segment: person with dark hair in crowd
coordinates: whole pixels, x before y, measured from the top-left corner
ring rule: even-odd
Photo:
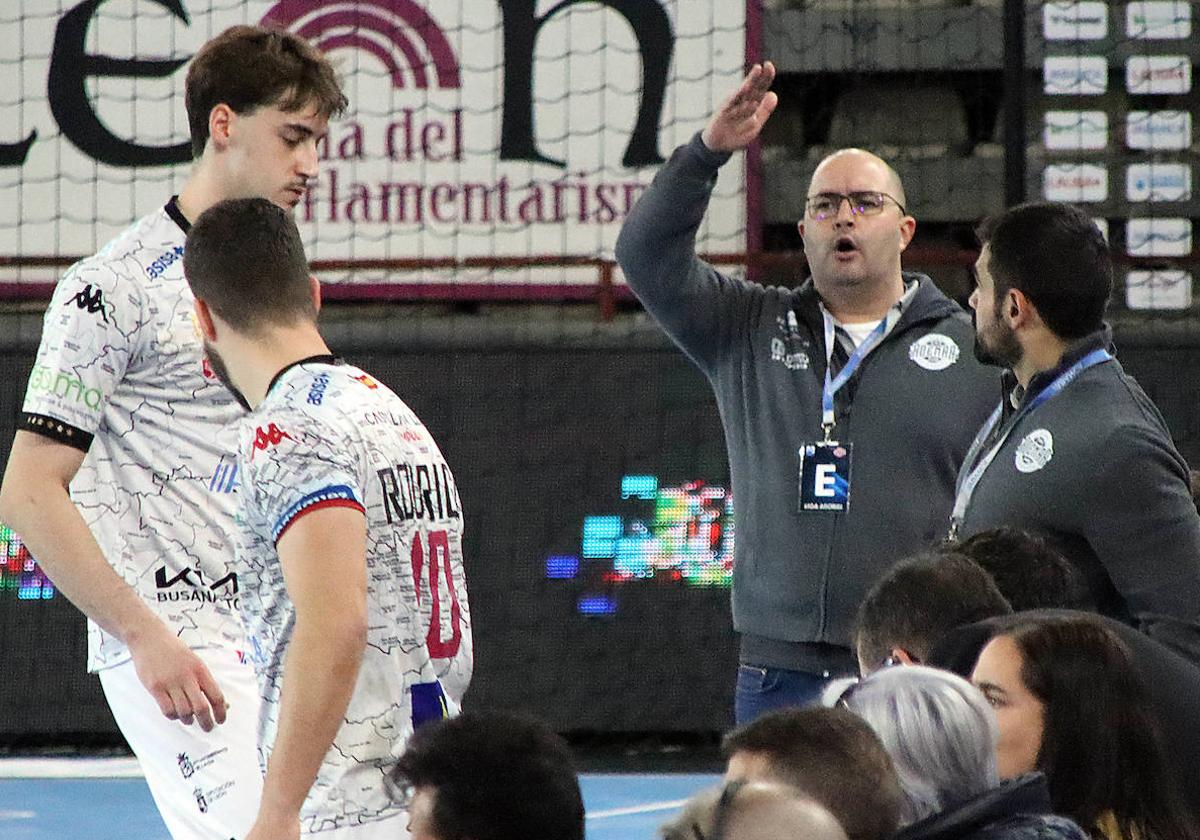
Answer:
[[[778,102],[770,87],[776,70],[769,62],[756,66],[700,133],[675,152],[625,220],[615,252],[632,290],[659,324],[710,380],[724,423],[738,524],[732,593],[733,621],[742,641],[734,713],[741,724],[770,709],[816,701],[830,677],[855,672],[852,632],[855,612],[867,590],[895,559],[933,544],[950,510],[954,477],[967,450],[973,427],[986,417],[998,376],[966,351],[973,337],[968,317],[924,275],[903,271],[901,256],[917,230],[897,172],[880,157],[860,149],[842,149],[821,160],[811,177],[799,226],[811,278],[795,289],[771,287],[724,275],[695,255],[695,239],[720,167],[755,139]]]
[[[1053,814],[1045,778],[1038,772],[1001,785],[996,756],[997,720],[983,695],[969,682],[948,672],[922,666],[886,668],[870,675],[846,692],[841,704],[867,721],[879,736],[895,763],[903,796],[899,840],[1052,840],[1084,840],[1085,836],[1077,825]]]
[[[960,472],[950,534],[961,539],[1001,525],[1013,525],[1045,536],[1080,570],[1093,600],[1104,614],[1135,622],[1140,629],[1194,662],[1200,662],[1200,520],[1190,492],[1188,466],[1175,448],[1161,413],[1112,355],[1110,333],[1102,318],[1113,287],[1113,264],[1106,241],[1088,214],[1066,204],[1044,203],[1016,206],[983,223],[978,233],[983,245],[976,266],[978,284],[970,299],[976,311],[977,348],[981,356],[1007,369],[1002,400],[978,434]]]
[[[846,833],[828,809],[789,785],[766,781],[750,781],[736,778],[720,788],[704,791],[690,799],[678,817],[660,829],[661,840],[791,840],[798,837],[807,840],[848,840]]]
[[[1088,617],[1030,620],[1007,628],[985,645],[971,677],[996,711],[999,727],[998,755],[1000,776],[1008,778],[1038,770],[1046,775],[1055,812],[1072,818],[1094,837],[1104,840],[1195,840],[1197,828],[1179,801],[1179,784],[1194,785],[1195,768],[1181,778],[1172,777],[1144,689],[1125,646],[1101,621]]]
[[[257,742],[264,776],[262,800],[253,829],[237,840],[294,840],[301,835],[330,840],[390,840],[399,833],[404,811],[387,786],[387,768],[399,758],[414,728],[459,712],[458,700],[441,684],[442,667],[469,652],[472,632],[464,574],[462,505],[453,475],[432,436],[411,409],[382,382],[331,355],[317,325],[321,287],[311,275],[298,229],[290,213],[263,198],[225,200],[204,211],[188,234],[182,259],[207,357],[218,379],[251,411],[239,427],[237,516],[241,529],[234,565],[242,583],[238,605],[262,699]],[[437,571],[426,582],[421,557]],[[405,477],[422,476],[417,493]]]
[[[1002,526],[976,533],[964,540],[946,544],[939,549],[965,555],[988,572],[1014,611],[1042,609],[1067,609],[1086,610],[1094,608],[1079,571],[1043,538],[1012,526]]]
[[[0,492],[0,517],[14,528],[62,593],[89,618],[88,669],[96,673],[117,724],[136,755],[163,820],[174,838],[224,840],[243,833],[254,820],[262,784],[254,744],[260,698],[236,610],[240,584],[232,568],[236,474],[235,425],[243,410],[207,367],[180,258],[191,221],[222,199],[257,196],[292,210],[318,172],[318,140],[348,103],[330,63],[318,49],[293,33],[237,25],[214,37],[195,54],[187,73],[184,93],[195,163],[181,192],[66,272],[46,311],[42,337]]]
[[[409,802],[409,833],[414,840],[584,840],[584,809],[578,779],[569,748],[564,741],[542,723],[503,713],[468,713],[417,730],[391,774]]]
[[[770,780],[789,784],[828,808],[852,840],[886,840],[894,831],[899,821],[900,791],[892,761],[875,733],[857,716],[838,708],[794,708],[769,713],[727,734],[722,745],[727,760],[726,779]]]
[[[855,637],[860,672],[864,675],[887,664],[919,664],[927,661],[932,649],[945,634],[957,627],[991,617],[1011,613],[1012,609],[989,575],[969,558],[956,551],[945,549],[902,560],[871,588],[859,609]]]

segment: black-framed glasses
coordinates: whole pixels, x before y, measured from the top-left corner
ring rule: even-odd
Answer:
[[[871,216],[880,214],[889,200],[900,209],[902,215],[908,215],[905,207],[895,198],[881,191],[856,191],[848,194],[834,193],[820,193],[806,198],[806,212],[812,218],[819,221],[834,217],[838,214],[842,201],[848,202],[851,214],[855,216]]]
[[[713,813],[713,825],[711,833],[707,837],[697,823],[692,823],[691,830],[695,840],[723,840],[727,823],[729,819],[729,811],[733,801],[739,792],[747,783],[748,779],[740,778],[728,782],[723,788]]]

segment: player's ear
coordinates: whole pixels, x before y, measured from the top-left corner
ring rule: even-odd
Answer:
[[[310,275],[309,279],[310,285],[310,292],[315,311],[319,313],[321,306],[321,286],[319,281],[314,275]]]
[[[211,310],[203,300],[197,299],[194,302],[194,309],[196,317],[196,323],[202,337],[208,341],[215,341],[217,337],[217,331],[215,322]]]
[[[228,145],[233,125],[237,116],[230,106],[224,103],[219,103],[211,109],[209,116],[209,139],[217,150],[223,149]]]

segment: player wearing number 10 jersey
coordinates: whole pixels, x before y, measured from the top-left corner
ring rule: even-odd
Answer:
[[[395,820],[403,806],[392,798],[385,779],[413,730],[424,722],[456,713],[471,669],[472,636],[462,560],[462,507],[453,475],[427,429],[398,396],[368,374],[331,356],[315,326],[319,289],[309,277],[298,233],[290,217],[266,201],[250,199],[220,203],[198,219],[185,248],[185,272],[197,299],[197,318],[214,371],[253,408],[241,429],[239,449],[241,541],[235,563],[243,585],[241,609],[262,694],[259,742],[265,773],[263,804],[251,839],[293,836],[297,819],[302,833],[322,838],[402,837]]]

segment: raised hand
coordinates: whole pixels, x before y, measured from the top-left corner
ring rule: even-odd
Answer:
[[[756,139],[766,121],[778,104],[778,96],[769,90],[776,73],[773,63],[769,62],[754,65],[736,92],[731,95],[714,115],[702,133],[702,141],[711,151],[732,152],[744,148]]]

